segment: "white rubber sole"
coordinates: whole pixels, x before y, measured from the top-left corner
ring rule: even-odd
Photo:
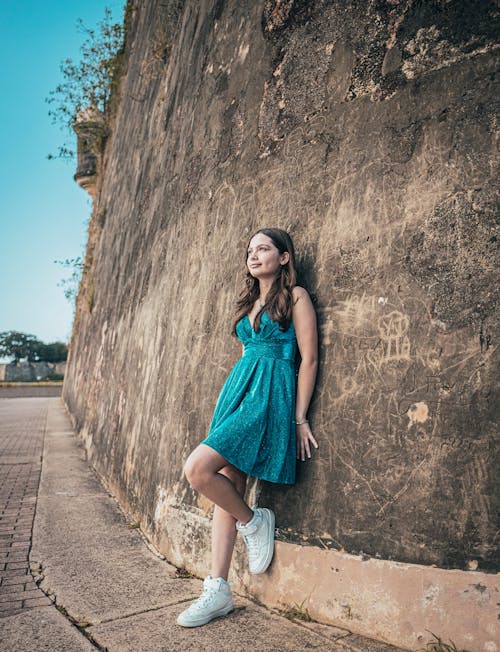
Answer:
[[[275,521],[275,516],[273,511],[266,508],[262,508],[262,515],[268,525],[269,539],[268,537],[266,555],[259,567],[253,569],[249,569],[251,574],[260,574],[265,572],[271,563],[274,553],[274,543]]]
[[[226,615],[234,610],[234,605],[230,604],[217,610],[213,612],[209,615],[204,616],[197,619],[186,619],[182,618],[182,612],[178,617],[176,623],[184,627],[194,627],[201,626],[207,623],[216,618],[221,617]]]

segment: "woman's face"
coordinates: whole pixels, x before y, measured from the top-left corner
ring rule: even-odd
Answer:
[[[274,278],[276,275],[281,265],[286,263],[290,257],[287,251],[281,254],[269,236],[262,233],[258,233],[251,238],[247,252],[247,266],[251,275],[256,278]]]

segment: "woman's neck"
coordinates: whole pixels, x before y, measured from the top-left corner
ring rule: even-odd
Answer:
[[[273,284],[273,280],[266,281],[262,280],[259,280],[259,298],[263,303],[266,299],[266,297]]]

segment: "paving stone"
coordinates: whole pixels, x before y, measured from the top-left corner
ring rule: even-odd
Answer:
[[[18,584],[22,584],[26,585],[33,581],[32,577],[25,574],[23,575],[16,575],[12,577],[1,578],[0,591],[3,586],[9,586]]]
[[[20,609],[22,608],[22,602],[23,601],[19,600],[17,601],[5,603],[0,603],[0,610],[1,614],[0,615],[7,615],[10,613],[16,612]]]
[[[28,587],[26,590],[20,590],[20,587],[16,585],[9,587],[11,591],[4,594],[0,592],[0,602],[6,602],[11,601],[20,600],[32,597],[41,597],[41,595],[44,595],[37,586],[33,582],[33,585]]]
[[[28,568],[28,566],[27,562],[17,561],[12,561],[5,564],[5,569],[8,570],[18,570],[26,568]]]

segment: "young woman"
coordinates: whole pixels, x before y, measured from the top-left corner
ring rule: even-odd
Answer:
[[[275,517],[272,510],[255,506],[251,509],[244,500],[247,475],[276,483],[295,484],[296,459],[304,460],[311,457],[311,444],[318,447],[306,417],[316,378],[317,368],[317,335],[316,316],[308,291],[297,285],[293,242],[287,232],[276,228],[262,228],[251,237],[246,252],[246,287],[240,295],[232,334],[239,338],[243,346],[243,354],[233,367],[220,393],[207,436],[188,457],[183,470],[191,486],[215,504],[212,525],[212,558],[211,575],[205,578],[203,594],[178,616],[177,623],[188,628],[203,625],[216,617],[226,615],[234,609],[228,574],[237,532],[241,533],[248,548],[249,572],[255,574],[265,572],[273,558]],[[297,346],[301,360],[297,378],[295,363]]]

